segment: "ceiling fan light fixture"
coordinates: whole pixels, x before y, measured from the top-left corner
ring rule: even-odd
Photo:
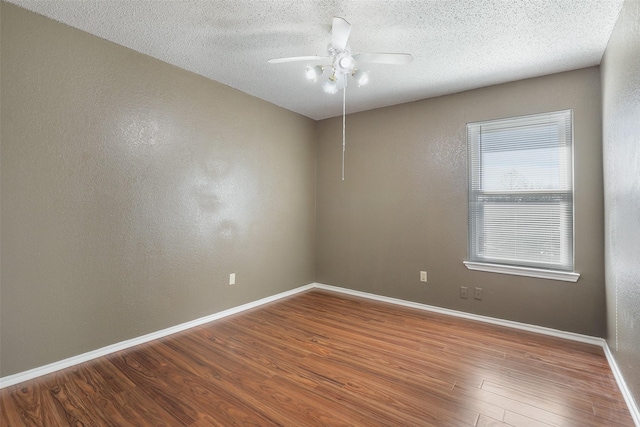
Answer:
[[[333,94],[337,93],[338,89],[337,84],[331,79],[323,83],[322,87],[325,93],[332,94]]]
[[[306,75],[307,79],[314,81],[314,82],[317,81],[318,77],[322,75],[324,70],[322,66],[318,65],[315,66],[309,65],[306,68]]]
[[[358,69],[355,69],[352,75],[359,87],[362,86],[366,85],[369,81],[369,73]]]

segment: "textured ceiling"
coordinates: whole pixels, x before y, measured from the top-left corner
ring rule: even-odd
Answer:
[[[362,67],[370,71],[370,83],[362,88],[352,84],[347,87],[347,112],[355,112],[422,99],[515,80],[597,65],[600,61],[621,7],[624,0],[454,0],[450,1],[260,0],[169,1],[65,0],[8,0],[12,3],[214,80],[314,119],[333,117],[342,114],[342,93],[330,95],[323,92],[321,86],[304,79],[305,62],[266,64],[269,58],[308,55],[326,55],[333,15],[343,17],[353,25],[349,42],[353,52],[405,52],[413,54],[414,62],[404,66],[373,64]]]

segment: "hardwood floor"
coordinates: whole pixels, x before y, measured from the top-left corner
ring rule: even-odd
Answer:
[[[0,390],[2,426],[55,426],[62,425],[107,426],[250,426],[515,426],[633,426],[633,422],[602,351],[598,347],[323,291],[314,290],[39,378]]]

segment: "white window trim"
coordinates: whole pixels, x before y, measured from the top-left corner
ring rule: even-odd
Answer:
[[[539,278],[562,281],[575,282],[579,279],[580,274],[575,272],[568,272],[551,270],[507,265],[484,263],[479,262],[463,261],[464,265],[470,270],[489,272]]]
[[[546,279],[571,282],[577,282],[581,274],[574,271],[558,270],[542,267],[534,267],[518,265],[504,264],[496,264],[477,259],[472,261],[468,260],[464,261],[465,266],[470,270],[489,272],[504,274]],[[573,137],[574,133],[573,126],[573,110],[564,110],[560,111],[522,116],[520,118],[540,116],[567,111],[571,114],[571,174],[575,174],[573,152],[574,148]],[[571,236],[572,240],[572,265],[575,270],[575,216],[572,225],[573,228]],[[470,125],[481,123],[489,124],[493,122],[500,122],[507,119],[499,119],[491,121],[467,123],[467,132]],[[572,185],[571,194],[572,204],[575,203],[574,195],[575,189],[572,176]],[[572,207],[573,215],[575,215],[575,206]],[[566,233],[562,233],[560,237],[566,237]],[[471,252],[467,255],[471,258]],[[516,119],[516,116],[509,119]]]

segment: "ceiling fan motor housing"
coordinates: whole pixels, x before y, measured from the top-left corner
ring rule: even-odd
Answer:
[[[349,47],[347,46],[344,50],[336,51],[334,54],[333,63],[332,65],[335,71],[342,74],[351,74],[355,67],[355,61],[351,54]]]

